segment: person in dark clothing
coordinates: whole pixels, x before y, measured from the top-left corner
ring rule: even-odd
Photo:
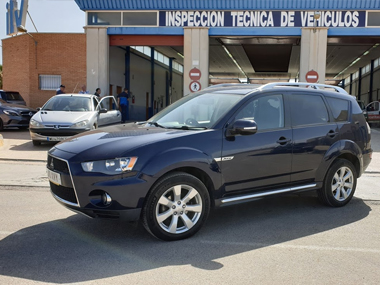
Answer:
[[[65,86],[64,85],[60,85],[60,87],[58,91],[57,89],[56,95],[63,94],[65,94]]]
[[[96,90],[94,94],[95,95],[99,97],[100,97],[101,89],[100,88],[96,88]]]
[[[129,100],[130,96],[127,88],[124,88],[124,91],[117,95],[119,96],[117,96],[119,107],[120,105],[120,110],[122,114],[122,123],[125,123],[129,118]]]

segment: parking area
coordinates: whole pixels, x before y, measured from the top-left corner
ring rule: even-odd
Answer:
[[[320,204],[314,193],[281,196],[223,208],[211,212],[210,217],[203,229],[192,238],[177,242],[162,242],[151,237],[140,224],[125,224],[119,221],[93,220],[71,212],[59,205],[50,194],[45,171],[46,152],[52,145],[33,146],[30,140],[28,130],[14,130],[2,131],[4,142],[0,149],[0,167],[1,171],[0,198],[0,284],[72,283],[91,284],[172,284],[205,284],[304,284],[306,280],[310,284],[378,284],[380,277],[380,194],[377,185],[380,185],[380,129],[372,129],[373,161],[363,176],[359,179],[355,197],[345,208],[329,208]]]

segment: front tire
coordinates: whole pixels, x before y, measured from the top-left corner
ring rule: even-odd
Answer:
[[[356,170],[354,166],[350,161],[343,159],[339,159],[335,162],[334,162],[328,171],[322,188],[318,190],[318,196],[321,202],[329,206],[336,207],[340,207],[346,205],[352,198],[354,194],[356,188],[357,180],[357,174]]]
[[[167,241],[181,240],[189,237],[198,232],[206,220],[210,210],[210,199],[205,185],[197,178],[189,174],[180,172],[176,172],[165,176],[154,186],[148,195],[142,213],[142,221],[147,231],[157,238]]]

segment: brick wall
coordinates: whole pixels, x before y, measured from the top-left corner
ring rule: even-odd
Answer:
[[[41,106],[50,98],[57,92],[53,90],[39,90],[39,75],[61,75],[61,81],[66,87],[66,93],[78,92],[83,84],[86,84],[86,34],[54,33],[31,33],[37,43],[27,34],[23,34],[2,40],[3,60],[3,90],[19,91],[24,98],[28,106],[36,108]]]

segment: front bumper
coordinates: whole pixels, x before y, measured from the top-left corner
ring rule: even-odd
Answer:
[[[33,128],[29,128],[30,132],[31,139],[34,141],[62,141],[73,136],[84,132],[90,130],[89,128],[83,129],[72,129],[67,128],[63,129],[45,128],[41,128],[37,129]]]
[[[150,183],[143,179],[135,172],[133,172],[112,176],[99,173],[87,173],[83,171],[80,162],[76,162],[71,159],[64,159],[61,155],[58,157],[49,154],[48,157],[47,167],[48,171],[52,171],[60,175],[59,186],[50,181],[51,194],[62,205],[75,212],[80,213],[92,218],[122,219],[129,221],[137,221],[140,217],[140,213],[144,203],[145,197],[150,187]],[[102,198],[105,193],[111,198],[111,203],[105,203]],[[67,153],[66,156],[75,156]],[[62,154],[62,151],[57,151]]]
[[[29,127],[30,116],[11,116],[4,114],[1,117],[2,122],[3,120],[3,125],[5,128],[12,127],[25,127],[23,128]]]

